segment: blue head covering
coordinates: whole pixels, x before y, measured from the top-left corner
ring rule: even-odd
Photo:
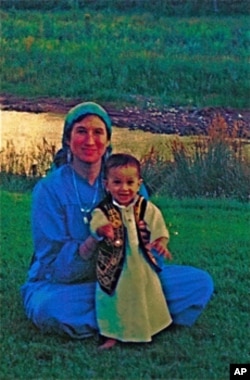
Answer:
[[[111,138],[112,128],[111,121],[108,114],[107,113],[104,108],[97,104],[93,102],[85,102],[77,105],[70,110],[67,115],[65,119],[63,135],[62,142],[63,148],[70,136],[74,123],[88,115],[95,115],[99,117],[105,124],[107,131],[109,139]]]
[[[62,139],[62,147],[56,154],[54,158],[54,166],[58,167],[64,164],[68,161],[68,143],[73,126],[77,121],[79,121],[88,115],[95,115],[99,117],[105,124],[107,130],[108,138],[111,139],[112,129],[112,125],[111,120],[108,114],[104,108],[97,104],[93,102],[85,102],[77,105],[70,110],[66,116],[64,124],[64,127]]]

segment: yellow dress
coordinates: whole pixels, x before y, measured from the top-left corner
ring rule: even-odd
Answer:
[[[123,206],[119,206],[123,222],[127,231],[126,254],[123,269],[116,288],[114,294],[110,296],[101,289],[98,283],[96,290],[96,309],[98,325],[101,335],[126,342],[148,342],[152,340],[152,336],[170,325],[172,321],[157,273],[152,268],[145,259],[139,247],[133,208],[133,204],[127,207]],[[151,241],[163,236],[168,237],[168,232],[161,214],[157,207],[148,201],[144,219],[148,225],[151,232]],[[99,227],[107,223],[107,219],[100,209],[96,209],[93,213],[91,224],[92,231]]]

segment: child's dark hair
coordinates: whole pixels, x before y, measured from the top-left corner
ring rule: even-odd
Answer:
[[[133,166],[137,169],[139,178],[141,178],[141,171],[140,162],[133,156],[128,154],[122,153],[116,153],[118,154],[113,154],[109,157],[105,163],[104,174],[104,179],[107,179],[110,169],[115,168],[127,166]]]

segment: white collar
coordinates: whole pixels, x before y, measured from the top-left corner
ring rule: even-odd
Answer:
[[[134,206],[139,197],[139,195],[137,194],[133,201],[128,205],[127,206],[123,205],[120,205],[116,200],[112,198],[112,203],[116,206],[122,209],[130,208],[130,207]]]

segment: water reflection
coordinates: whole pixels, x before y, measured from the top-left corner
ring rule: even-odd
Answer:
[[[44,137],[49,145],[54,145],[56,150],[61,147],[61,139],[64,121],[64,115],[59,115],[47,113],[41,113],[37,114],[33,113],[10,111],[1,111],[1,134],[0,149],[6,147],[6,141],[12,141],[15,148],[15,152],[25,152],[36,149],[37,145],[41,145]],[[169,149],[166,148],[170,141],[175,136],[154,134],[137,130],[131,131],[126,128],[113,127],[112,140],[113,152],[124,152],[134,154],[139,159],[150,151],[152,146],[164,156],[169,159]]]
[[[49,144],[54,146],[59,149],[61,146],[61,140],[64,122],[64,115],[58,115],[47,113],[40,113],[38,114],[25,112],[7,111],[1,111],[1,139],[0,146],[2,150],[6,145],[7,141],[11,141],[15,147],[15,151],[27,151],[31,148],[33,149],[42,142],[44,137]],[[126,141],[129,141],[128,134],[131,133],[128,129],[113,127],[112,143],[116,145],[116,148],[123,148],[121,144],[126,146]],[[143,132],[139,131],[139,132],[145,136]]]
[[[50,143],[56,146],[60,145],[63,126],[63,115],[58,115],[42,113],[38,114],[24,112],[8,111],[1,111],[1,138],[0,145],[1,149],[5,146],[7,141],[12,141],[17,151],[22,150],[26,150],[39,144],[44,137]]]

